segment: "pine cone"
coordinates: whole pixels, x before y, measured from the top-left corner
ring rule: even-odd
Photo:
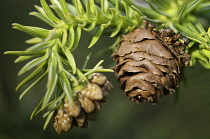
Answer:
[[[175,33],[170,29],[161,29],[158,31],[154,31],[151,29],[138,28],[131,32],[126,35],[123,35],[123,38],[119,44],[116,50],[112,55],[114,59],[117,63],[116,67],[114,68],[116,76],[121,84],[121,89],[123,89],[127,97],[133,102],[138,103],[148,101],[154,103],[158,102],[160,96],[169,94],[173,93],[178,86],[181,77],[181,73],[184,66],[188,64],[189,60],[189,56],[184,50],[188,42],[188,39],[183,38],[184,43],[180,43],[181,36],[179,33]]]
[[[57,133],[61,133],[68,130],[73,126],[78,126],[82,128],[87,128],[88,126],[88,121],[90,121],[93,119],[95,112],[101,108],[102,103],[106,102],[107,96],[109,92],[113,87],[113,85],[107,80],[106,76],[103,75],[99,73],[96,73],[92,74],[88,84],[81,90],[76,94],[75,98],[73,103],[70,103],[67,101],[64,102],[63,107],[62,105],[58,111],[57,109],[57,113],[54,117],[54,127]]]

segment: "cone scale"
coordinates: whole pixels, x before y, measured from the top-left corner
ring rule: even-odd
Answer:
[[[157,103],[160,97],[161,96],[173,93],[178,86],[181,78],[181,74],[184,66],[187,66],[189,62],[189,55],[185,51],[185,47],[189,41],[185,38],[181,38],[181,35],[179,33],[175,33],[170,29],[161,29],[157,31],[154,31],[153,28],[141,28],[139,27],[134,30],[126,35],[123,35],[121,41],[118,46],[116,50],[112,55],[117,64],[114,69],[117,78],[121,85],[121,89],[123,89],[126,95],[131,101],[136,103],[147,102]],[[180,39],[184,40],[180,42]]]

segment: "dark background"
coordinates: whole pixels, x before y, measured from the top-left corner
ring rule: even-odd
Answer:
[[[31,38],[31,36],[19,31],[12,29],[11,23],[19,23],[25,25],[30,25],[50,28],[46,24],[40,21],[36,18],[27,14],[30,12],[35,11],[34,4],[40,5],[38,0],[2,0],[0,7],[1,14],[0,19],[0,85],[0,139],[49,139],[47,138],[56,139],[72,138],[78,139],[82,138],[89,139],[129,139],[140,139],[138,138],[147,139],[198,139],[210,139],[210,71],[201,67],[198,63],[195,67],[187,67],[184,72],[184,77],[177,92],[171,95],[162,97],[159,103],[154,106],[149,103],[135,104],[129,101],[124,95],[112,73],[106,74],[116,87],[110,93],[108,102],[104,104],[97,121],[88,125],[90,126],[86,130],[75,127],[70,131],[59,135],[55,132],[52,126],[51,122],[45,131],[42,130],[44,120],[41,115],[31,121],[29,119],[31,113],[44,93],[45,85],[44,81],[28,93],[20,102],[18,99],[21,89],[18,91],[14,91],[17,85],[26,75],[18,77],[17,74],[20,69],[25,63],[14,64],[14,60],[18,57],[11,55],[4,55],[3,52],[11,50],[25,50],[29,45],[25,44],[24,41]],[[74,54],[76,58],[79,67],[89,52],[93,53],[92,58],[89,64],[90,67],[96,64],[99,60],[104,59],[105,61],[102,65],[106,68],[112,67],[112,58],[110,57],[111,52],[99,57],[97,54],[100,50],[112,44],[114,39],[115,38],[109,39],[108,35],[104,35],[96,45],[92,49],[87,49],[87,45],[90,40],[91,35],[83,34],[82,41]]]

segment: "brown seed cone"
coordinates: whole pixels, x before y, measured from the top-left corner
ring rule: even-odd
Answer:
[[[116,67],[114,68],[116,76],[121,84],[121,87],[130,100],[137,103],[148,101],[154,103],[158,102],[160,96],[169,94],[174,92],[177,87],[181,77],[181,72],[184,66],[188,64],[189,60],[189,56],[184,50],[187,43],[187,38],[182,40],[186,43],[182,43],[178,40],[182,36],[178,33],[173,33],[172,29],[162,29],[156,32],[152,31],[142,28],[138,28],[131,32],[124,36],[115,52],[113,54],[114,59],[117,63]]]

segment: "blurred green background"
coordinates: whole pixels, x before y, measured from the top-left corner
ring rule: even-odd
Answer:
[[[30,12],[35,11],[34,4],[40,5],[38,0],[2,0],[0,7],[1,14],[0,19],[0,40],[1,44],[0,55],[0,133],[0,139],[58,139],[71,138],[80,139],[129,139],[185,139],[210,139],[210,70],[204,69],[198,64],[194,67],[187,67],[184,72],[184,79],[181,83],[177,93],[162,97],[159,103],[154,106],[150,103],[134,104],[128,100],[119,88],[119,84],[111,73],[106,74],[116,87],[111,92],[109,96],[108,102],[104,104],[97,122],[91,123],[89,124],[89,128],[85,130],[80,128],[74,127],[71,131],[58,135],[54,130],[52,126],[52,121],[48,126],[47,131],[42,131],[44,120],[41,115],[31,121],[29,119],[31,113],[40,99],[44,94],[45,85],[44,81],[38,86],[32,90],[20,101],[18,99],[21,90],[16,92],[15,88],[19,82],[23,79],[25,75],[18,77],[17,74],[20,69],[25,63],[14,64],[13,62],[16,58],[16,56],[10,55],[3,55],[4,51],[15,50],[23,50],[30,46],[24,43],[25,40],[30,39],[29,35],[13,29],[11,25],[13,23],[20,23],[24,25],[31,25],[49,28],[48,26],[34,17],[27,14]],[[111,63],[113,63],[110,52],[102,56],[98,56],[97,53],[102,49],[113,44],[114,38],[110,39],[108,35],[104,35],[98,43],[92,49],[87,49],[87,45],[90,40],[91,35],[87,34],[83,34],[81,42],[78,49],[74,52],[78,66],[80,66],[88,53],[92,52],[93,54],[89,64],[90,67],[102,59],[106,60],[103,64],[104,68],[109,68],[113,66]]]

